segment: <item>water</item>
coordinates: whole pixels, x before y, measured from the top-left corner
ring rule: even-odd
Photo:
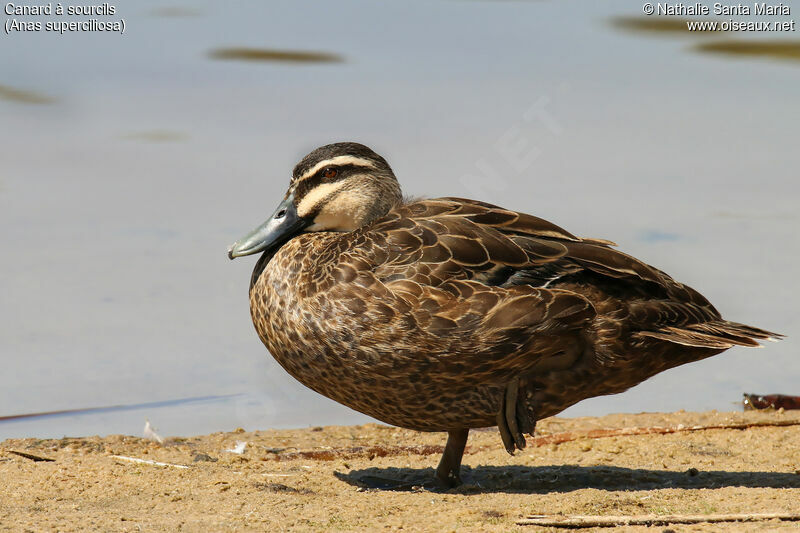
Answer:
[[[126,21],[126,34],[3,34],[0,55],[0,244],[0,416],[110,406],[129,408],[0,422],[0,437],[140,433],[146,417],[166,436],[227,430],[363,422],[370,419],[321,397],[293,381],[266,353],[250,323],[246,289],[255,258],[228,261],[226,247],[265,218],[284,194],[293,164],[314,146],[352,139],[370,145],[390,161],[407,194],[467,196],[540,215],[580,235],[605,238],[703,292],[728,318],[788,334],[787,340],[762,350],[733,349],[723,355],[662,374],[623,395],[587,400],[564,413],[576,416],[619,412],[732,409],[743,392],[799,394],[800,376],[797,265],[800,255],[798,229],[797,135],[800,62],[694,51],[702,43],[739,38],[631,28],[618,17],[638,17],[642,5],[631,2],[483,2],[444,0],[433,2],[194,3],[191,9],[156,2],[120,3],[116,10]],[[244,58],[220,50],[257,50]]]

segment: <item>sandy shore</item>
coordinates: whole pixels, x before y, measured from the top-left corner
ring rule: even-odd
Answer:
[[[516,524],[528,515],[644,515],[744,513],[800,513],[800,411],[783,412],[642,414],[570,419],[554,418],[542,421],[527,449],[513,457],[505,454],[496,430],[472,431],[464,460],[464,486],[446,492],[428,489],[445,438],[443,434],[427,434],[378,425],[217,433],[205,436],[168,439],[162,444],[130,436],[71,438],[51,440],[17,439],[0,442],[0,531],[303,531],[393,530],[414,531],[545,531],[549,528]],[[708,524],[625,527],[631,531],[797,531],[800,523],[774,520],[748,524]],[[588,430],[656,426],[682,429],[675,433],[586,437]],[[737,426],[686,432],[687,426]],[[242,454],[226,451],[246,442]],[[131,462],[131,458],[166,464]]]

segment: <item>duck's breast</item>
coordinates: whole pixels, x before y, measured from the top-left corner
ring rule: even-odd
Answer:
[[[337,268],[336,245],[335,239],[342,234],[314,233],[300,236],[288,242],[273,256],[257,266],[250,292],[251,314],[258,335],[281,366],[304,385],[340,403],[391,424],[422,430],[439,430],[492,425],[502,396],[502,387],[494,385],[462,387],[443,372],[442,354],[454,352],[453,339],[437,338],[420,330],[404,307],[408,305],[366,272]],[[462,370],[454,368],[450,375],[456,375]]]

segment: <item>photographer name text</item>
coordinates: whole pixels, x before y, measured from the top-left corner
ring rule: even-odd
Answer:
[[[713,15],[740,16],[786,16],[791,15],[791,7],[783,3],[774,4],[757,2],[750,4],[741,3],[729,4],[717,2],[712,5],[700,3],[685,3],[681,2],[673,3],[654,3],[655,8],[650,14],[673,16],[702,16]]]

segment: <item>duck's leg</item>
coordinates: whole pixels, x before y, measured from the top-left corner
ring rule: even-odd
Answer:
[[[497,415],[497,423],[504,446],[509,454],[513,455],[516,449],[523,450],[526,445],[524,433],[533,434],[535,427],[536,420],[532,412],[528,412],[523,401],[518,401],[520,385],[519,379],[514,379],[508,384],[504,393],[502,405]]]
[[[468,437],[469,429],[460,429],[448,431],[448,439],[440,462],[437,468],[436,475],[438,480],[445,486],[449,488],[457,486],[461,483],[460,474],[460,469],[465,447]]]

